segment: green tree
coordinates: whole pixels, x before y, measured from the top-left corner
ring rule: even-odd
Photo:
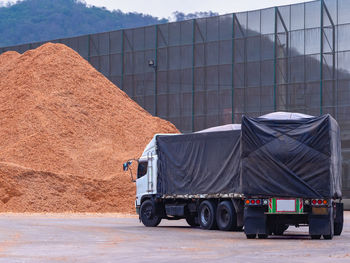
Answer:
[[[25,43],[36,42],[69,37],[86,34],[89,34],[126,28],[136,27],[169,22],[165,19],[161,19],[148,15],[137,13],[124,13],[119,10],[109,11],[104,8],[89,7],[83,2],[75,0],[26,0],[22,1],[18,1],[14,4],[0,7],[0,46],[7,46]]]

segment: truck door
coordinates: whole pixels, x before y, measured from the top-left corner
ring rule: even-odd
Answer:
[[[154,176],[153,176],[155,172],[154,169],[156,165],[154,164],[157,160],[152,154],[148,154],[147,156],[147,160],[140,160],[138,164],[137,175],[136,185],[137,205],[140,205],[140,203],[142,196],[149,194],[153,194],[155,190],[154,187],[155,187]]]
[[[140,205],[141,199],[143,195],[147,194],[148,180],[147,175],[148,165],[148,161],[139,161],[137,170],[136,189],[136,193],[137,197],[136,202],[137,200],[137,205]]]

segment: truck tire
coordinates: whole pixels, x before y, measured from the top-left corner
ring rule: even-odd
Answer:
[[[273,227],[273,231],[272,231],[274,235],[283,235],[284,231],[286,231],[287,230],[289,226],[285,224],[278,224]]]
[[[149,200],[147,200],[143,202],[140,209],[140,218],[143,224],[147,227],[156,227],[161,221],[161,216],[155,211],[157,210],[155,205],[153,201]]]
[[[217,225],[219,229],[225,231],[229,231],[234,230],[237,226],[237,222],[236,213],[234,208],[232,202],[228,201],[224,201],[220,202],[217,208],[216,215],[216,219]]]
[[[333,233],[329,235],[323,235],[323,236],[325,240],[329,240],[333,239],[334,234]]]
[[[311,239],[320,239],[321,237],[321,235],[311,235]]]
[[[234,230],[238,232],[243,232],[243,226],[237,226]]]
[[[186,222],[187,222],[189,226],[194,227],[199,226],[198,221],[198,220],[195,215],[187,214],[186,213],[186,218],[185,216]]]
[[[256,234],[246,234],[247,239],[255,239],[256,238]]]
[[[200,227],[203,229],[211,230],[216,228],[216,205],[214,202],[207,200],[205,201],[204,201],[200,204],[199,209],[198,215]]]
[[[341,235],[343,228],[343,222],[339,223],[335,222],[334,225],[334,235],[338,236]]]

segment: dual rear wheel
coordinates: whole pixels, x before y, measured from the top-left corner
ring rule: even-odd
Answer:
[[[198,216],[200,227],[204,229],[219,229],[224,231],[228,231],[233,230],[237,228],[237,223],[236,214],[235,210],[231,201],[221,201],[218,205],[214,202],[210,200],[205,200],[200,204],[199,209]]]

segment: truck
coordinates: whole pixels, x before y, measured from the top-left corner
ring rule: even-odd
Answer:
[[[341,173],[342,165],[341,155],[340,132],[337,122],[328,114],[317,117],[302,114],[280,113],[273,113],[258,118],[242,117],[241,138],[241,179],[242,193],[245,199],[244,204],[244,231],[248,239],[257,238],[266,238],[270,235],[282,235],[289,226],[308,226],[311,239],[332,239],[334,235],[340,235],[343,227],[343,208],[341,186]]]
[[[136,182],[136,197],[135,206],[141,222],[148,227],[156,227],[163,219],[172,220],[185,219],[190,226],[199,226],[203,229],[218,229],[226,231],[233,230],[242,230],[243,224],[243,214],[244,206],[243,197],[240,191],[240,125],[234,124],[209,129],[194,133],[182,134],[156,134],[144,150],[140,158],[126,161],[123,165],[124,171],[130,170],[132,180]],[[136,179],[133,178],[132,169],[132,163],[137,163],[137,172]]]

